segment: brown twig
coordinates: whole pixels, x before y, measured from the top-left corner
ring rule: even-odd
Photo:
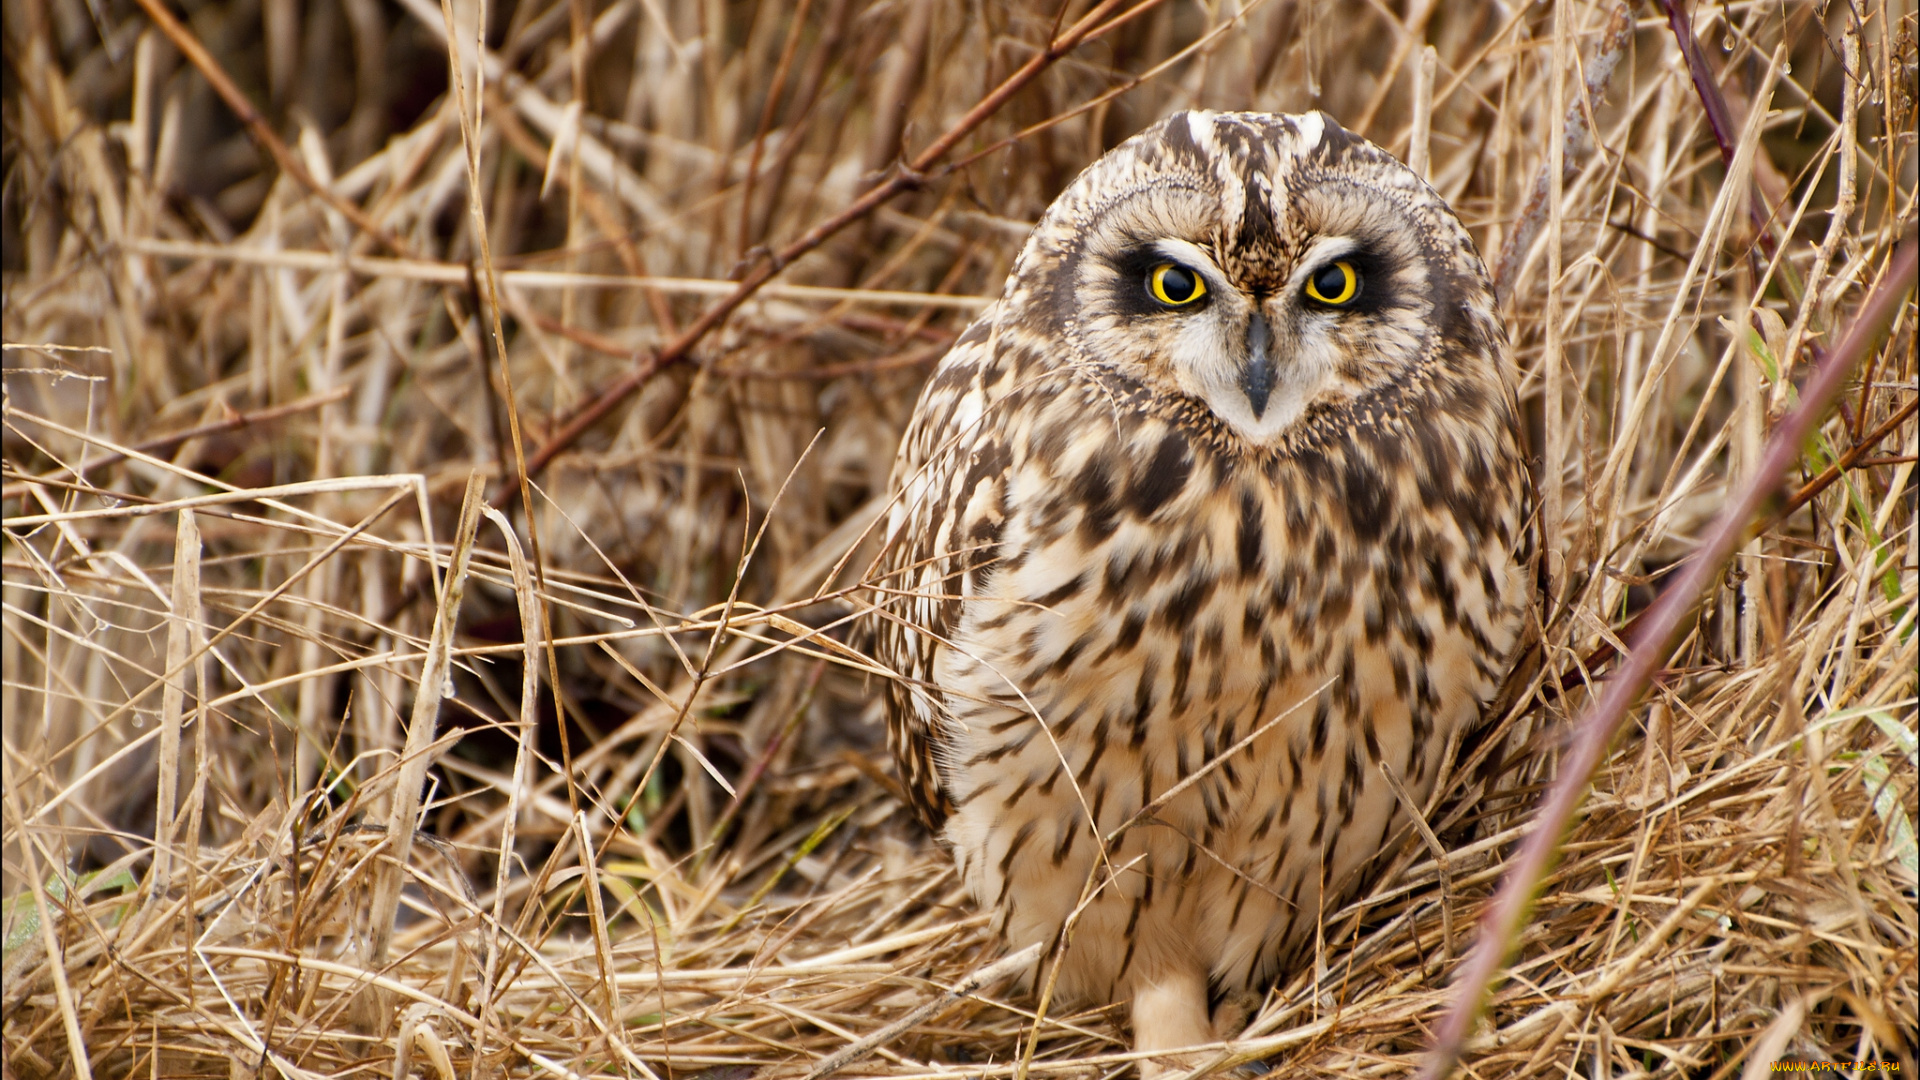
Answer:
[[[222,419],[133,444],[131,451],[159,456],[169,453],[191,439],[221,434],[281,419],[342,401],[352,393],[352,386],[340,388],[283,405],[246,413],[233,413]],[[69,477],[84,478],[85,474],[126,460],[127,453],[115,451],[84,462],[76,475],[73,467],[64,467],[33,479],[31,483],[54,483]],[[9,487],[1,498],[16,498],[22,491]]]
[[[1606,750],[1635,700],[1664,662],[1667,647],[1695,603],[1748,532],[1750,522],[1782,478],[1847,378],[1906,296],[1915,276],[1917,242],[1911,238],[1900,243],[1888,272],[1863,305],[1847,335],[1810,379],[1800,405],[1783,419],[1770,438],[1758,466],[1715,521],[1692,561],[1642,618],[1625,664],[1576,726],[1570,748],[1522,848],[1484,916],[1479,938],[1453,989],[1451,1003],[1434,1040],[1434,1053],[1421,1074],[1427,1080],[1439,1080],[1452,1072],[1505,957],[1516,944],[1536,892]]]
[[[176,19],[161,0],[136,0],[156,25],[205,77],[210,85],[242,122],[252,139],[273,158],[281,171],[292,177],[361,230],[398,255],[411,258],[411,252],[403,243],[380,226],[359,207],[338,195],[316,179],[277,135],[261,114],[189,28]]]
[[[632,346],[601,334],[576,326],[569,325],[557,318],[532,309],[524,305],[514,305],[509,302],[508,308],[515,318],[528,322],[542,330],[562,337],[578,345],[606,355],[633,358],[638,351]]]
[[[944,355],[949,347],[946,342],[869,360],[846,362],[788,371],[747,368],[720,368],[714,373],[729,378],[768,381],[824,381],[852,375],[858,375],[918,366],[934,362]]]
[[[754,264],[734,292],[708,308],[674,340],[597,394],[592,401],[561,423],[552,437],[528,458],[528,475],[537,475],[558,455],[644,384],[660,367],[678,360],[782,269],[894,197],[921,184],[927,171],[1052,64],[1090,38],[1133,16],[1130,10],[1106,25],[1101,22],[1121,0],[1103,0],[991,91],[931,145],[835,215],[818,224],[797,239]],[[504,489],[494,500],[497,507],[511,498],[511,492]],[[1163,0],[1143,0],[1135,9],[1159,4]]]
[[[726,378],[771,381],[823,381],[850,375],[863,374],[921,365],[939,358],[951,344],[951,335],[936,334],[937,341],[930,346],[868,360],[850,361],[790,371],[740,367],[719,367],[713,373]],[[561,320],[530,309],[513,309],[515,317],[529,322],[543,330],[563,337],[574,343],[606,355],[633,357],[637,351],[627,344],[594,332],[565,324]]]
[[[1768,520],[1761,531],[1774,527],[1834,483],[1844,471],[1858,466],[1863,467],[1876,462],[1862,457],[1920,408],[1920,399],[1912,399],[1841,455],[1823,471],[1796,490]]]

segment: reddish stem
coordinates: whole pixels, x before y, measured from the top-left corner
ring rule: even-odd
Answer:
[[[1424,1080],[1442,1080],[1455,1066],[1488,991],[1515,943],[1540,885],[1610,743],[1635,701],[1664,661],[1668,647],[1699,596],[1715,580],[1766,500],[1771,497],[1859,360],[1906,297],[1915,277],[1916,241],[1910,237],[1900,243],[1889,270],[1859,312],[1846,337],[1818,367],[1805,388],[1802,401],[1776,428],[1756,469],[1717,518],[1689,564],[1641,618],[1625,662],[1577,726],[1571,747],[1517,859],[1483,918],[1482,933],[1459,978],[1451,1005],[1434,1040],[1435,1054],[1421,1074]]]

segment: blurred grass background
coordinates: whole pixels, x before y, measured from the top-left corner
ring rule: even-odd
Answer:
[[[932,1002],[995,952],[939,852],[893,798],[871,671],[850,634],[896,442],[932,363],[998,289],[1032,222],[1080,167],[1175,108],[1323,110],[1402,156],[1419,153],[1500,277],[1558,561],[1544,671],[1516,687],[1489,767],[1462,779],[1441,819],[1445,858],[1409,835],[1373,895],[1327,918],[1314,965],[1277,988],[1232,1057],[1345,1076],[1410,1070],[1458,955],[1607,647],[1686,553],[1915,220],[1913,4],[1701,3],[1674,30],[1660,6],[1478,3],[559,0],[553,2],[25,0],[5,5],[0,270],[4,275],[4,1039],[9,1075],[575,1075],[790,1075]],[[1774,1058],[1915,1060],[1915,316],[1910,300],[1789,483],[1804,496],[1742,551],[1604,771],[1468,1064],[1480,1075],[1732,1075]],[[1034,1016],[1031,995],[995,987],[922,1018],[854,1068],[900,1077],[1126,1070],[1124,1032],[1108,1014]],[[429,655],[467,478],[477,469],[534,566],[516,573],[501,524],[481,523],[444,702],[428,694],[427,806],[403,874],[382,845]],[[1716,133],[1679,49],[1690,35],[1729,119]],[[390,948],[376,918],[395,889],[404,907]],[[1546,178],[1556,138],[1566,167],[1556,204]]]

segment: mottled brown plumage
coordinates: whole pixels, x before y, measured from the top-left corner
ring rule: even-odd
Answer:
[[[1084,898],[1056,992],[1087,1003],[1130,999],[1137,1045],[1155,1051],[1233,1036],[1237,1004],[1285,972],[1322,917],[1345,899],[1402,814],[1382,767],[1422,800],[1508,669],[1531,597],[1532,528],[1506,339],[1481,262],[1452,211],[1407,168],[1326,117],[1187,112],[1153,126],[1092,165],[1051,206],[1017,261],[1001,299],[962,335],[928,383],[899,453],[875,616],[878,657],[902,675],[888,687],[889,738],[916,811],[952,848],[970,888],[1014,945],[1051,941]]]

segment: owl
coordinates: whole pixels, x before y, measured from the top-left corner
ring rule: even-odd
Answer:
[[[897,457],[872,614],[876,657],[899,675],[886,686],[889,742],[915,810],[951,850],[967,886],[1011,945],[1059,944],[1054,1000],[1126,1003],[1146,1076],[1196,1063],[1176,1050],[1235,1035],[1253,1001],[1304,956],[1317,928],[1353,893],[1405,814],[1385,772],[1421,804],[1511,667],[1532,600],[1533,523],[1507,339],[1482,262],[1457,217],[1414,172],[1325,115],[1193,112],[1178,113],[1124,142],[1079,175],[1042,216],[996,302],[959,337],[925,386]]]

